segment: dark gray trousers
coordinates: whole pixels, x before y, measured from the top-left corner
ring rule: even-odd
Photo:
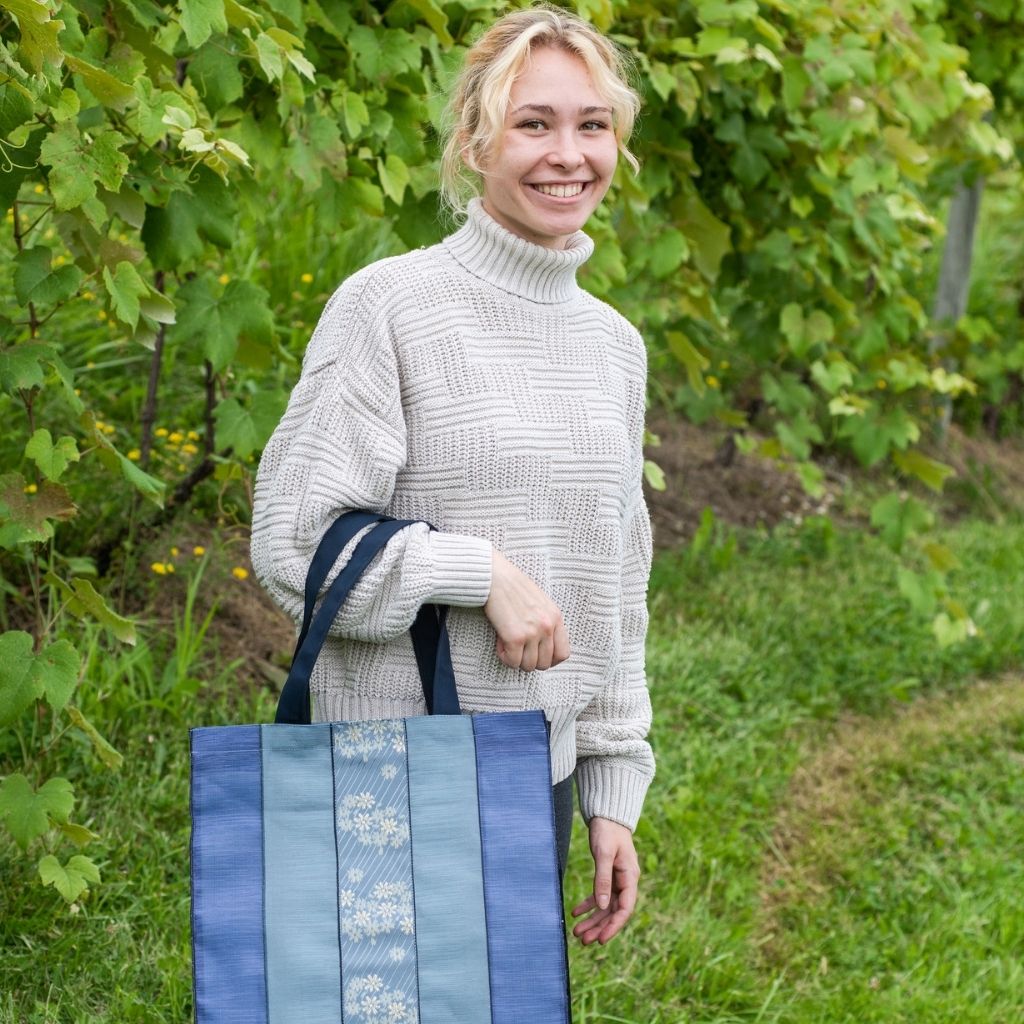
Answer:
[[[556,843],[558,854],[558,860],[560,875],[564,878],[567,862],[570,843],[574,809],[574,791],[573,787],[574,775],[569,776],[553,786]]]

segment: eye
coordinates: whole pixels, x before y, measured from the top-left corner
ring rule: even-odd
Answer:
[[[600,129],[607,129],[609,126],[605,123],[601,121],[590,121],[585,124],[593,125]]]
[[[522,128],[527,128],[533,125],[545,126],[545,122],[539,119],[531,119],[520,123],[517,127]],[[584,128],[588,125],[593,126],[598,130],[603,130],[609,127],[604,121],[589,121],[584,123]]]

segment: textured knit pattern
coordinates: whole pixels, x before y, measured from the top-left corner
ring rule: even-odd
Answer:
[[[635,827],[655,765],[647,737],[651,716],[644,661],[652,535],[641,483],[647,361],[643,338],[619,313],[578,286],[575,271],[593,254],[594,240],[578,230],[563,251],[540,246],[505,230],[474,197],[464,225],[437,244],[375,262],[347,278],[329,298],[309,343],[285,413],[264,451],[256,479],[251,552],[256,576],[287,614],[301,621],[305,575],[319,540],[338,514],[364,508],[399,518],[428,520],[400,531],[372,563],[337,616],[311,677],[316,720],[397,718],[426,713],[409,628],[423,602],[448,604],[453,663],[463,710],[470,712],[542,708],[551,724],[552,777],[556,783],[576,769],[582,811]],[[547,670],[526,671],[504,665],[495,653],[496,633],[482,611],[490,592],[492,548],[496,548],[540,586],[562,610],[571,647],[569,659]],[[343,551],[326,582],[327,587],[350,556],[362,532]]]

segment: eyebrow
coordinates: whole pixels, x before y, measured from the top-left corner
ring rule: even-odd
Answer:
[[[547,105],[529,104],[525,104],[511,111],[511,115],[527,109],[533,110],[554,116],[556,112],[551,106]],[[579,115],[587,115],[602,112],[612,114],[611,108],[599,106],[586,106],[579,109]]]

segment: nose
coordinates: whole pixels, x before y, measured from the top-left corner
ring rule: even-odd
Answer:
[[[548,162],[555,166],[563,167],[572,170],[578,168],[586,159],[577,139],[575,128],[570,125],[562,128],[554,134],[551,148],[547,156]]]

